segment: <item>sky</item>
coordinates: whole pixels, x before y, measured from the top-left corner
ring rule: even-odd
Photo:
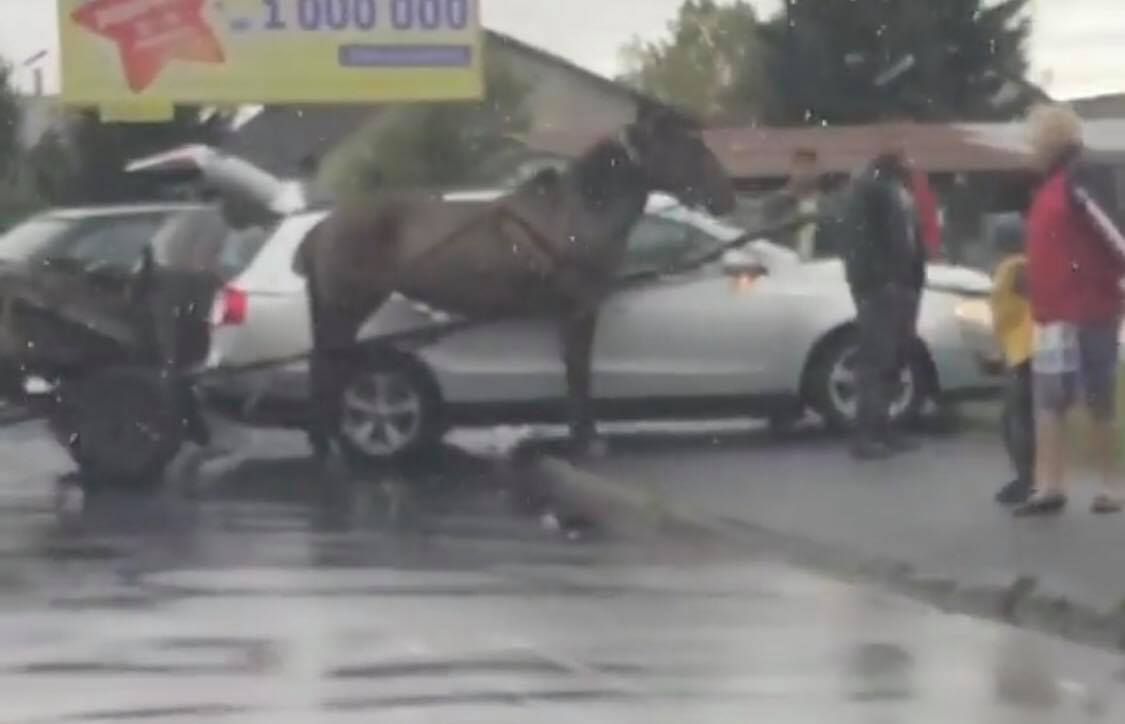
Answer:
[[[618,49],[634,36],[655,40],[663,35],[681,0],[481,0],[485,25],[544,48],[606,76],[618,72]],[[1031,0],[1035,5],[1036,32],[1031,47],[1034,80],[1044,84],[1048,91],[1063,98],[1107,92],[1125,92],[1125,13],[1121,13],[1121,0]],[[55,0],[0,0],[0,53],[15,63],[45,48],[56,58]],[[771,13],[781,5],[781,0],[751,0],[762,13]],[[48,87],[53,88],[58,79],[53,64],[46,67]]]

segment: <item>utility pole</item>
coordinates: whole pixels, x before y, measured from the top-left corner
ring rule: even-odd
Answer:
[[[32,95],[38,97],[44,95],[44,80],[43,69],[40,63],[48,54],[48,51],[44,49],[26,58],[19,64],[21,68],[29,68],[32,75]]]

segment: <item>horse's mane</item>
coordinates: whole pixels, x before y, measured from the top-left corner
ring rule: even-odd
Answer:
[[[639,182],[643,183],[640,170],[621,141],[611,136],[602,139],[589,148],[585,153],[573,162],[570,171],[583,196],[589,201],[597,203],[603,201],[623,186]]]
[[[630,164],[629,154],[619,140],[614,137],[605,137],[600,140],[590,147],[574,161],[572,168],[579,178],[583,178],[592,173],[599,172],[618,163],[625,164]]]

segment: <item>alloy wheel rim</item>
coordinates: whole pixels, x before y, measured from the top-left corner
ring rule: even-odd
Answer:
[[[830,402],[834,410],[848,420],[853,421],[857,418],[858,404],[858,386],[855,369],[857,348],[853,347],[838,357],[829,374],[828,387]],[[900,419],[908,409],[915,394],[915,382],[912,368],[908,365],[901,371],[897,392],[890,406],[890,415],[893,420]]]
[[[415,441],[421,430],[423,410],[423,402],[419,392],[404,375],[390,372],[375,372],[356,378],[343,394],[341,432],[357,450],[373,457],[389,457],[408,449]]]

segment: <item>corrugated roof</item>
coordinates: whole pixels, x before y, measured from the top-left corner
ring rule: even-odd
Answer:
[[[961,124],[956,127],[967,134],[974,143],[992,147],[999,147],[1018,154],[1030,153],[1025,124],[1021,122],[985,124],[981,123]],[[1090,152],[1100,157],[1114,159],[1125,158],[1125,119],[1119,118],[1089,119],[1082,122],[1085,145]]]
[[[919,166],[931,172],[966,172],[1022,170],[1027,168],[1027,156],[1022,151],[987,142],[977,134],[956,125],[895,123],[854,126],[784,128],[774,127],[715,128],[705,130],[705,139],[734,178],[768,178],[788,175],[793,153],[799,149],[815,149],[819,156],[821,166],[827,173],[849,173],[870,160],[890,141],[904,147]],[[543,132],[531,134],[525,139],[529,146],[539,150],[575,156],[600,138],[598,133],[584,132]]]

